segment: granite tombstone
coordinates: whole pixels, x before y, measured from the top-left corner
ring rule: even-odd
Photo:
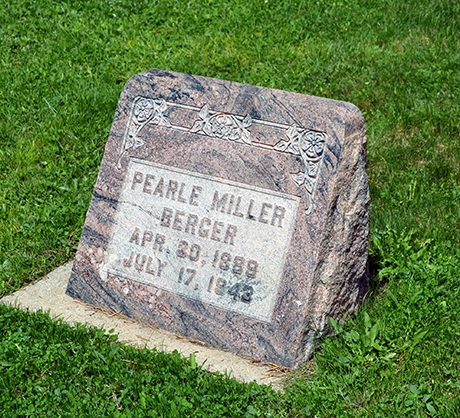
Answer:
[[[126,83],[118,104],[66,293],[91,304],[109,308],[164,329],[257,359],[290,367],[300,364],[312,353],[316,336],[328,331],[328,317],[338,319],[355,309],[367,290],[369,199],[366,168],[366,141],[364,120],[357,107],[348,103],[283,91],[155,69],[134,76]]]

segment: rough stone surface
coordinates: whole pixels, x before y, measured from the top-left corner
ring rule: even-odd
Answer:
[[[260,360],[292,367],[302,362],[312,353],[317,335],[327,331],[329,317],[339,318],[355,309],[367,290],[369,199],[366,168],[366,141],[364,120],[358,109],[349,103],[260,87],[159,70],[151,70],[132,77],[127,83],[120,98],[67,290],[69,295],[95,305],[109,308],[158,327]]]

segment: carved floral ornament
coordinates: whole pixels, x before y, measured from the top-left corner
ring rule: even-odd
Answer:
[[[292,179],[299,187],[303,185],[309,194],[313,194],[316,176],[322,159],[326,134],[324,133],[311,131],[291,126],[287,131],[288,140],[278,142],[273,148],[278,151],[291,153],[295,155],[300,155],[302,164],[303,170],[296,174],[291,174]]]
[[[209,136],[216,137],[233,141],[239,140],[251,146],[250,133],[247,129],[252,123],[252,118],[248,114],[241,122],[237,116],[214,112],[214,114],[210,113],[207,104],[199,112],[200,120],[196,120],[189,132],[203,134]]]
[[[298,186],[306,191],[310,199],[307,215],[312,211],[312,200],[316,186],[317,175],[324,156],[324,145],[327,138],[326,133],[273,122],[254,119],[248,114],[244,117],[210,110],[207,104],[201,108],[168,102],[163,99],[153,99],[142,97],[136,97],[132,106],[123,140],[122,148],[117,163],[117,168],[121,170],[121,160],[129,149],[136,149],[144,145],[145,141],[139,136],[142,129],[147,125],[157,125],[169,128],[246,144],[248,145],[276,151],[289,153],[300,157],[302,170],[297,173],[291,173],[291,178]],[[287,140],[281,140],[273,146],[259,142],[252,142],[249,127],[259,124],[284,129]],[[169,107],[177,107],[196,112],[198,117],[191,127],[184,127],[171,124],[165,113]]]

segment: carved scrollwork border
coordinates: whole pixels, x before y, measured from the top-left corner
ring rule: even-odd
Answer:
[[[133,100],[119,156],[117,162],[117,168],[121,170],[121,161],[129,149],[138,149],[146,143],[139,134],[146,125],[156,125],[187,132],[241,143],[252,146],[295,155],[300,157],[302,168],[298,173],[291,173],[291,177],[294,183],[305,191],[309,199],[306,215],[310,214],[313,206],[313,198],[316,188],[318,175],[325,153],[324,149],[327,136],[326,132],[319,132],[293,125],[282,124],[269,121],[254,119],[249,115],[243,116],[210,110],[207,104],[200,108],[166,101],[162,99],[149,98],[138,96]],[[286,137],[273,145],[252,141],[250,127],[258,124],[272,126],[283,130]],[[197,113],[197,117],[194,121],[192,126],[186,127],[172,124],[165,114],[169,107],[181,108]]]

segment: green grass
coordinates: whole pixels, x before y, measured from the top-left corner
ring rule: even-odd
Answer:
[[[460,218],[460,4],[453,0],[293,1],[253,0],[243,1],[181,0],[56,2],[11,0],[0,5],[0,295],[6,295],[74,257],[118,98],[126,80],[134,74],[155,67],[350,101],[361,109],[367,122],[369,175],[371,194],[371,292],[363,309],[344,325],[333,324],[339,335],[324,340],[310,368],[298,371],[283,395],[202,373],[176,357],[132,351],[131,364],[103,353],[131,351],[96,332],[60,327],[39,316],[0,311],[1,375],[1,405],[19,415],[41,416],[41,410],[53,415],[92,415],[90,406],[103,397],[97,416],[125,414],[127,402],[132,402],[130,409],[143,416],[141,392],[150,385],[140,385],[121,401],[123,391],[135,384],[129,375],[164,381],[156,386],[183,416],[203,416],[218,405],[231,406],[221,416],[297,416],[455,416],[460,414],[459,345]],[[93,378],[90,369],[81,369],[81,357],[95,349],[80,342],[89,335],[114,368],[113,383]],[[154,364],[161,358],[175,370],[165,374],[180,379],[180,370],[187,370],[189,381],[176,402],[158,369],[135,367],[135,363]],[[220,388],[206,410],[197,401],[200,379],[215,379],[211,386]],[[144,402],[167,417],[175,414],[154,392],[144,393]],[[58,370],[52,367],[63,345],[69,354]],[[98,396],[109,388],[116,395]],[[72,345],[83,347],[74,356]]]
[[[0,415],[4,417],[29,416],[33,417],[56,416],[74,417],[78,416],[91,417],[111,416],[120,417],[171,417],[182,416],[205,417],[230,417],[257,416],[262,407],[268,412],[274,408],[284,410],[276,393],[267,387],[254,384],[241,384],[235,380],[205,371],[191,356],[189,360],[183,360],[177,352],[170,354],[148,350],[140,350],[114,342],[117,337],[95,328],[89,329],[81,325],[74,328],[52,320],[42,313],[30,314],[0,305],[0,329],[3,335],[0,347]]]

